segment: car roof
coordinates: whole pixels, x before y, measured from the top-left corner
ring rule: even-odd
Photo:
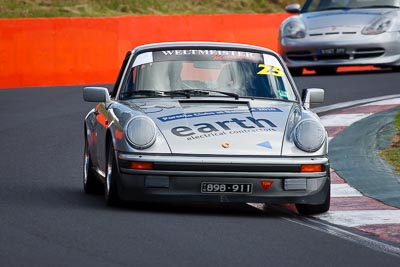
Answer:
[[[194,42],[170,42],[154,43],[138,46],[131,51],[135,53],[150,51],[157,51],[167,49],[220,49],[233,50],[238,49],[236,50],[246,51],[266,53],[271,53],[276,54],[275,52],[269,49],[262,47],[253,45],[237,43],[217,42]]]

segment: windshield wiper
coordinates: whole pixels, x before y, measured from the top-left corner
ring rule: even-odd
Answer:
[[[234,93],[215,90],[201,89],[182,89],[178,90],[165,91],[155,90],[138,90],[127,92],[122,94],[122,98],[125,99],[133,97],[141,96],[156,97],[171,96],[181,95],[186,96],[184,97],[189,98],[192,96],[207,96],[211,93],[217,93],[232,97],[234,97],[236,100],[239,99],[239,95]]]
[[[239,95],[235,93],[229,92],[220,91],[216,90],[209,90],[209,92],[215,92],[221,94],[227,95],[228,96],[233,97],[237,100],[239,99]]]
[[[171,97],[175,95],[182,95],[186,97],[186,98],[190,98],[191,94],[190,96],[190,93],[186,92],[186,90],[173,90],[169,91],[165,91],[164,94],[167,95],[171,96]]]
[[[163,95],[162,91],[152,90],[132,90],[134,91],[130,91],[122,93],[122,98],[125,99],[132,97],[136,97],[137,95],[148,96],[161,96]]]
[[[209,95],[209,93],[217,93],[232,97],[234,97],[236,100],[239,99],[239,95],[235,93],[222,91],[215,90],[201,89],[183,89],[179,90],[175,90],[171,91],[171,93],[175,93],[182,92],[186,93],[190,95]]]
[[[325,8],[316,10],[317,11],[321,11],[336,10],[348,10],[353,8],[347,7],[327,7],[329,8]]]
[[[188,98],[190,98],[190,94],[187,93],[182,91],[172,91],[152,90],[133,90],[135,91],[130,91],[122,94],[122,98],[126,99],[132,97],[141,96],[158,97],[176,95],[183,95]]]
[[[400,8],[399,6],[389,5],[373,5],[369,6],[359,7],[361,9],[378,8]]]

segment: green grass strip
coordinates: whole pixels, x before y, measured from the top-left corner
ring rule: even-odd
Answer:
[[[394,169],[399,176],[400,174],[400,112],[396,114],[394,123],[396,127],[397,131],[396,135],[393,137],[391,146],[387,149],[380,151],[380,153],[381,157],[389,163]]]
[[[247,13],[269,13],[284,12],[284,7],[288,4],[293,3],[293,0],[226,0],[128,0],[0,0],[0,18],[23,18],[30,17],[34,18],[41,17],[103,17],[116,16],[139,15],[160,15],[183,14],[210,14]],[[304,0],[296,2],[304,3]]]

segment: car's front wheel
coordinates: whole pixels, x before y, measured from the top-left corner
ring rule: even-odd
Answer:
[[[289,68],[289,72],[290,72],[292,76],[301,76],[303,72],[303,68]]]
[[[117,187],[117,183],[119,178],[119,173],[115,156],[114,146],[113,148],[112,142],[109,143],[107,154],[107,160],[106,171],[105,184],[104,191],[105,201],[108,206],[116,206],[120,204],[120,199],[118,193]]]
[[[394,72],[400,72],[400,66],[393,66],[391,67]]]
[[[98,180],[94,171],[93,168],[88,147],[88,143],[86,139],[85,140],[84,156],[83,169],[83,188],[85,193],[90,194],[98,194],[102,192],[103,188],[103,184]]]
[[[330,207],[330,185],[329,183],[327,193],[324,202],[321,204],[316,205],[308,204],[296,204],[296,208],[298,212],[299,213],[303,215],[309,215],[320,214],[328,211]]]
[[[317,75],[331,75],[336,73],[337,68],[335,67],[323,67],[319,68],[316,68],[315,71]]]

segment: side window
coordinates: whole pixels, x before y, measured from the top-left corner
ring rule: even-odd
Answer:
[[[326,5],[326,1],[322,0],[323,1],[317,0],[309,0],[311,1],[307,1],[304,6],[302,12],[312,12],[318,10],[325,7],[323,6]],[[330,2],[329,0],[328,2]]]
[[[127,82],[126,86],[126,90],[125,91],[129,93],[135,90],[137,85],[137,76],[138,66],[136,66],[130,71]]]
[[[120,97],[123,98],[131,96],[137,88],[139,84],[138,85],[137,76],[138,68],[140,68],[140,66],[136,66],[129,71],[126,81],[127,81],[124,86],[121,90]]]
[[[118,75],[117,78],[117,79],[114,85],[113,90],[111,93],[111,97],[115,97],[116,95],[124,73],[126,67],[128,63],[129,59],[131,55],[131,51],[128,51],[124,59]]]

